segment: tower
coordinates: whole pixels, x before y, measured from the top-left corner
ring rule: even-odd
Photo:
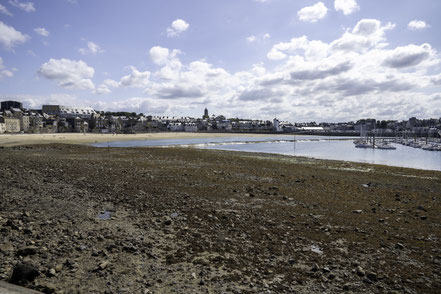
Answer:
[[[206,119],[210,118],[209,117],[208,110],[209,109],[205,108],[203,117],[201,118]]]

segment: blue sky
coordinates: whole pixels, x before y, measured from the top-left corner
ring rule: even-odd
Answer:
[[[235,117],[269,119],[276,117],[292,121],[345,121],[368,117],[383,119],[405,119],[409,117],[441,117],[441,109],[440,20],[437,14],[441,9],[441,0],[392,0],[386,1],[364,0],[326,0],[318,1],[296,0],[197,0],[154,1],[140,0],[122,1],[100,0],[0,0],[0,100],[15,99],[23,101],[27,107],[38,108],[47,103],[91,106],[99,110],[124,110],[156,115],[200,116],[206,106],[211,113]]]

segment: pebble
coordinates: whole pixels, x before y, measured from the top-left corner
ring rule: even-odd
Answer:
[[[0,246],[0,252],[9,252],[14,250],[14,248],[12,244],[8,242],[6,243],[5,243],[1,245]]]
[[[361,266],[357,266],[356,271],[357,275],[361,277],[365,276],[365,272],[364,270]]]
[[[108,261],[104,261],[99,264],[99,269],[102,270],[106,269],[108,267],[109,263]]]
[[[404,249],[404,245],[400,243],[397,243],[395,246],[395,248],[400,250]]]

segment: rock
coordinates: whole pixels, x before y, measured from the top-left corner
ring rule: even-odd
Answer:
[[[427,220],[427,216],[421,216],[420,219],[423,220]]]
[[[34,267],[30,265],[26,264],[19,264],[14,267],[12,275],[10,279],[10,282],[14,284],[21,285],[34,280],[40,274],[38,270]]]
[[[1,244],[0,246],[0,252],[9,252],[14,250],[14,248],[12,244],[8,242]]]
[[[107,268],[109,264],[109,263],[108,261],[104,261],[100,263],[98,267],[100,270],[103,270]]]
[[[395,246],[395,248],[400,250],[404,249],[404,245],[400,243],[397,243]]]
[[[25,246],[27,247],[23,247],[19,249],[18,248],[17,255],[22,256],[34,255],[38,252],[37,251],[38,248],[34,246]]]
[[[319,266],[316,264],[315,263],[311,269],[311,271],[316,272],[319,270]]]
[[[55,268],[56,272],[60,272],[63,268],[63,264],[58,264],[58,266],[57,264]]]
[[[360,214],[362,213],[362,210],[354,210],[353,213]]]
[[[361,266],[357,266],[356,271],[357,275],[361,277],[365,276],[365,272],[364,270]]]
[[[373,273],[369,273],[368,272],[367,277],[370,281],[376,282],[377,280],[377,274]]]
[[[50,283],[46,283],[42,284],[38,287],[40,291],[42,291],[44,293],[48,294],[55,293],[56,289],[56,286],[54,284]]]
[[[48,271],[47,276],[52,277],[56,276],[56,270],[52,268]]]
[[[343,284],[343,290],[345,291],[349,291],[349,284],[345,284],[344,286]]]

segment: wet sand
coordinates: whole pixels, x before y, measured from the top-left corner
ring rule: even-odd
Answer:
[[[264,137],[269,136],[269,134],[254,134],[222,133],[195,133],[173,132],[164,132],[162,133],[151,133],[129,134],[111,134],[89,133],[84,134],[76,133],[65,133],[43,134],[0,134],[0,146],[7,147],[23,145],[46,144],[60,143],[65,144],[87,144],[103,142],[128,141],[131,140],[149,140],[172,139],[201,138],[239,137]],[[272,136],[278,136],[276,135],[270,134]]]

